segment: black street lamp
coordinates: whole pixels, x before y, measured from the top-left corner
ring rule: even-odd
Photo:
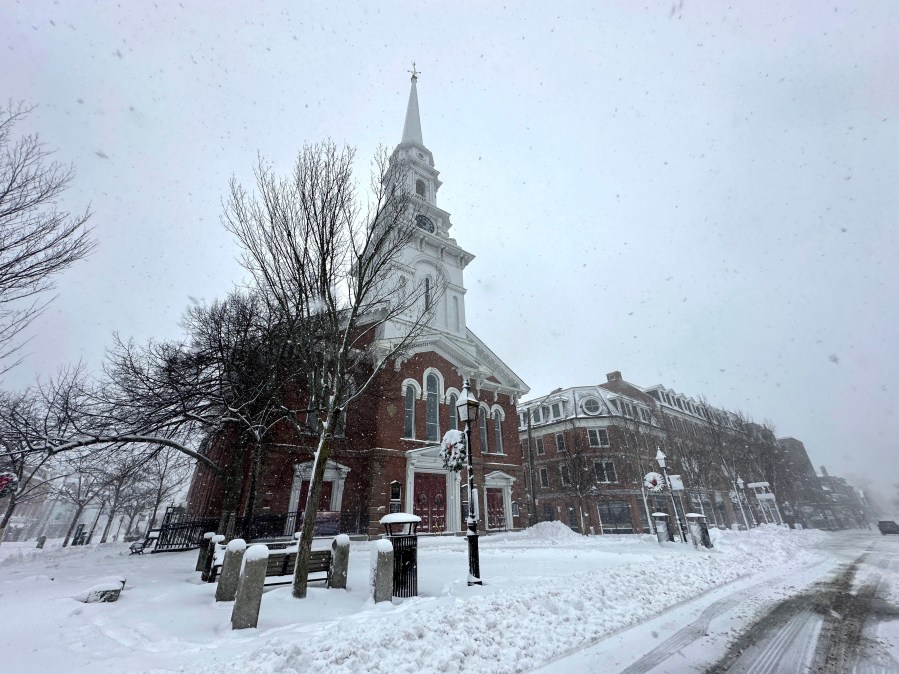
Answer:
[[[483,585],[480,577],[477,521],[479,515],[477,501],[477,493],[474,486],[471,437],[472,426],[477,420],[480,404],[470,391],[468,380],[465,378],[462,391],[456,406],[459,420],[465,424],[468,483],[468,504],[467,531],[466,535],[468,543],[469,568],[468,585]]]
[[[674,515],[677,522],[679,532],[683,543],[687,542],[683,524],[680,518],[676,503],[672,486],[666,470],[666,457],[659,446],[655,459],[662,470],[665,481],[668,487],[672,505],[674,510]]]

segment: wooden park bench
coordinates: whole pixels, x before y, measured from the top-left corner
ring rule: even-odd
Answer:
[[[266,571],[266,578],[276,578],[281,579],[274,582],[266,582],[266,585],[292,584],[295,568],[297,552],[284,552],[270,551]],[[310,582],[325,581],[326,587],[330,587],[331,577],[330,578],[332,555],[331,550],[312,550],[309,564],[308,577]],[[221,564],[213,564],[209,577],[209,582],[215,582],[221,570]]]

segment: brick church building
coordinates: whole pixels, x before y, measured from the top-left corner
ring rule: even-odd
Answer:
[[[347,412],[344,434],[334,440],[325,475],[318,512],[330,514],[334,527],[345,533],[376,535],[382,531],[378,519],[389,512],[409,512],[421,516],[420,532],[453,534],[463,531],[467,504],[467,483],[462,474],[445,470],[438,455],[443,434],[457,426],[455,405],[466,377],[481,404],[478,422],[472,436],[475,483],[480,494],[482,530],[503,530],[526,527],[528,521],[516,405],[529,388],[466,324],[464,271],[474,257],[453,239],[450,214],[437,206],[437,193],[441,185],[431,151],[423,143],[416,86],[418,77],[413,73],[402,138],[393,155],[410,166],[409,186],[418,201],[415,217],[420,234],[402,261],[410,272],[420,277],[439,275],[448,283],[427,332],[412,351],[385,367],[369,390]],[[286,431],[269,444],[257,488],[254,515],[286,516],[283,534],[299,527],[296,511],[304,509],[317,434],[301,435]],[[195,516],[219,515],[222,508],[222,482],[199,466],[188,496],[188,512]],[[209,444],[209,457],[219,461],[231,444],[224,438],[214,438]],[[249,502],[249,478],[243,479],[240,516]]]

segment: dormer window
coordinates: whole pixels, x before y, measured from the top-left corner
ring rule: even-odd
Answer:
[[[424,181],[418,178],[415,182],[415,189],[416,195],[421,196],[419,197],[426,198],[426,185]]]

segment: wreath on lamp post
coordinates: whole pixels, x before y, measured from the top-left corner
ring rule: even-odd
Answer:
[[[656,472],[648,472],[644,478],[644,486],[650,491],[654,493],[661,492],[664,488],[665,484],[664,477],[660,474]]]
[[[0,473],[0,498],[1,498],[13,493],[17,489],[19,481],[18,477],[14,472],[4,471]]]
[[[439,456],[443,462],[444,468],[456,472],[460,471],[466,466],[467,460],[465,437],[462,431],[456,430],[448,430],[444,436],[441,445]]]

